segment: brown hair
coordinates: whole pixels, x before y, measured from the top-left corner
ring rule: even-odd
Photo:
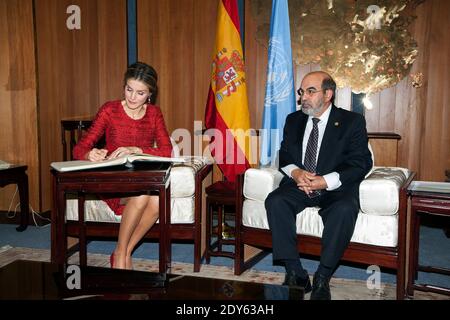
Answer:
[[[154,104],[156,100],[158,91],[157,82],[157,78],[158,78],[156,70],[148,64],[141,62],[136,62],[128,67],[124,75],[124,86],[126,86],[128,80],[132,79],[136,80],[141,81],[146,84],[149,89],[150,94],[150,103]]]

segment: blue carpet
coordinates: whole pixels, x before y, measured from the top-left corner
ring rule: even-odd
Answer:
[[[425,226],[421,226],[420,233],[420,253],[419,260],[421,265],[430,265],[448,268],[450,267],[450,239],[447,239],[442,229]],[[15,230],[16,225],[8,224],[0,224],[0,247],[7,245],[14,247],[23,247],[45,249],[50,249],[50,226],[40,227],[35,227],[31,226],[24,232],[20,233]],[[366,270],[366,266],[358,266],[340,265],[334,275],[336,278],[367,280],[370,274]],[[172,261],[177,262],[193,263],[193,245],[189,243],[174,243],[172,247]],[[139,246],[132,257],[158,260],[158,244],[147,242]],[[419,282],[423,282],[441,286],[450,287],[450,277],[441,275],[419,272]],[[115,241],[94,241],[89,243],[87,252],[105,254],[109,255],[113,250],[115,246]],[[270,254],[254,266],[254,270],[267,271],[284,272],[284,268],[272,265],[272,257]],[[215,265],[233,267],[233,260],[228,258],[218,257],[211,257],[211,264]],[[302,258],[303,265],[310,274],[314,273],[318,265],[318,261]],[[395,283],[396,279],[394,274],[382,269],[381,281],[388,283]],[[232,246],[227,249],[232,251]]]

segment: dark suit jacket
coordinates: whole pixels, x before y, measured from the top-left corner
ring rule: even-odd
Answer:
[[[365,119],[362,115],[342,109],[338,108],[333,105],[324,134],[319,152],[316,173],[321,176],[333,172],[337,172],[340,176],[340,180],[342,184],[336,191],[344,191],[350,189],[354,190],[364,178],[372,166],[372,161],[370,152],[368,148],[368,139]],[[287,116],[284,129],[283,138],[280,149],[279,156],[279,165],[280,171],[284,174],[281,168],[290,164],[295,164],[300,168],[304,169],[302,162],[302,142],[308,118],[302,111],[297,111]],[[285,183],[289,178],[286,175],[281,183]]]

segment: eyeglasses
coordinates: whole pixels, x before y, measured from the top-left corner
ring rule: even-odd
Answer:
[[[326,90],[322,89],[318,90],[313,88],[309,88],[305,90],[304,90],[300,88],[297,91],[297,92],[301,99],[305,94],[309,96],[311,96],[316,93],[321,91],[323,92]]]

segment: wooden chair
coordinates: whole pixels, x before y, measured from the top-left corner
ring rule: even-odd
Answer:
[[[89,128],[92,123],[92,120],[61,120],[61,141],[63,149],[63,161],[73,160],[72,150],[76,144],[81,138],[84,132]],[[69,146],[67,143],[67,134],[69,137]]]
[[[268,227],[264,203],[265,197],[278,186],[282,175],[275,169],[250,169],[238,176],[236,194],[236,245],[235,274],[239,275],[257,262],[270,252],[272,245],[271,233]],[[369,183],[374,183],[379,193],[383,191],[384,185],[382,185],[384,178],[389,179],[389,170],[400,172],[404,178],[399,180],[392,176],[392,182],[396,184],[391,190],[397,190],[396,202],[398,200],[398,210],[392,209],[391,227],[392,237],[389,245],[379,245],[375,243],[368,244],[363,241],[352,241],[344,254],[342,261],[368,265],[375,265],[395,270],[397,274],[397,299],[405,298],[406,238],[407,206],[407,188],[414,178],[414,173],[402,168],[393,168],[380,167],[380,170],[385,170],[386,177],[379,178],[379,186],[375,176],[367,176],[366,180],[371,179]],[[321,248],[321,238],[317,235],[308,235],[302,232],[298,233],[299,228],[302,229],[302,223],[315,221],[316,230],[320,229],[319,225],[321,221],[315,208],[316,212],[308,212],[297,215],[297,230],[298,252],[305,255],[320,256]],[[261,253],[245,261],[244,252],[244,244],[264,250]],[[375,219],[383,219],[385,212],[374,212]],[[367,192],[367,199],[373,199],[371,193]],[[360,210],[360,215],[371,215]],[[262,185],[266,190],[253,190],[260,189]],[[300,220],[314,218],[316,220]],[[355,227],[354,237],[357,232]],[[310,229],[308,233],[314,233]]]
[[[185,240],[194,242],[194,272],[199,272],[201,260],[204,254],[201,247],[202,221],[202,191],[206,182],[205,178],[208,176],[212,169],[212,164],[203,162],[200,166],[198,163],[192,167],[188,169],[193,171],[195,182],[195,191],[193,195],[194,207],[194,218],[192,222],[186,223],[176,223],[176,221],[171,221],[171,217],[166,217],[167,224],[165,232],[168,238],[169,243],[167,257],[171,256],[170,244],[174,241]],[[88,129],[92,122],[89,120],[61,120],[61,131],[63,150],[63,160],[72,159],[72,149],[81,137],[84,131]],[[85,221],[85,227],[86,237],[91,238],[117,238],[120,224],[116,221],[106,219],[106,221]],[[79,226],[75,218],[72,220],[66,219],[67,235],[71,237],[78,237],[79,233]],[[143,239],[158,240],[159,230],[159,224],[157,223],[149,230]],[[104,204],[103,209],[110,210],[103,201],[96,200]],[[171,190],[173,194],[175,188],[172,182]],[[67,137],[69,137],[69,150],[67,147]],[[172,196],[172,208],[175,201]],[[68,157],[68,152],[70,152],[70,157]],[[85,210],[87,215],[89,210]],[[66,252],[60,254],[66,254]]]

